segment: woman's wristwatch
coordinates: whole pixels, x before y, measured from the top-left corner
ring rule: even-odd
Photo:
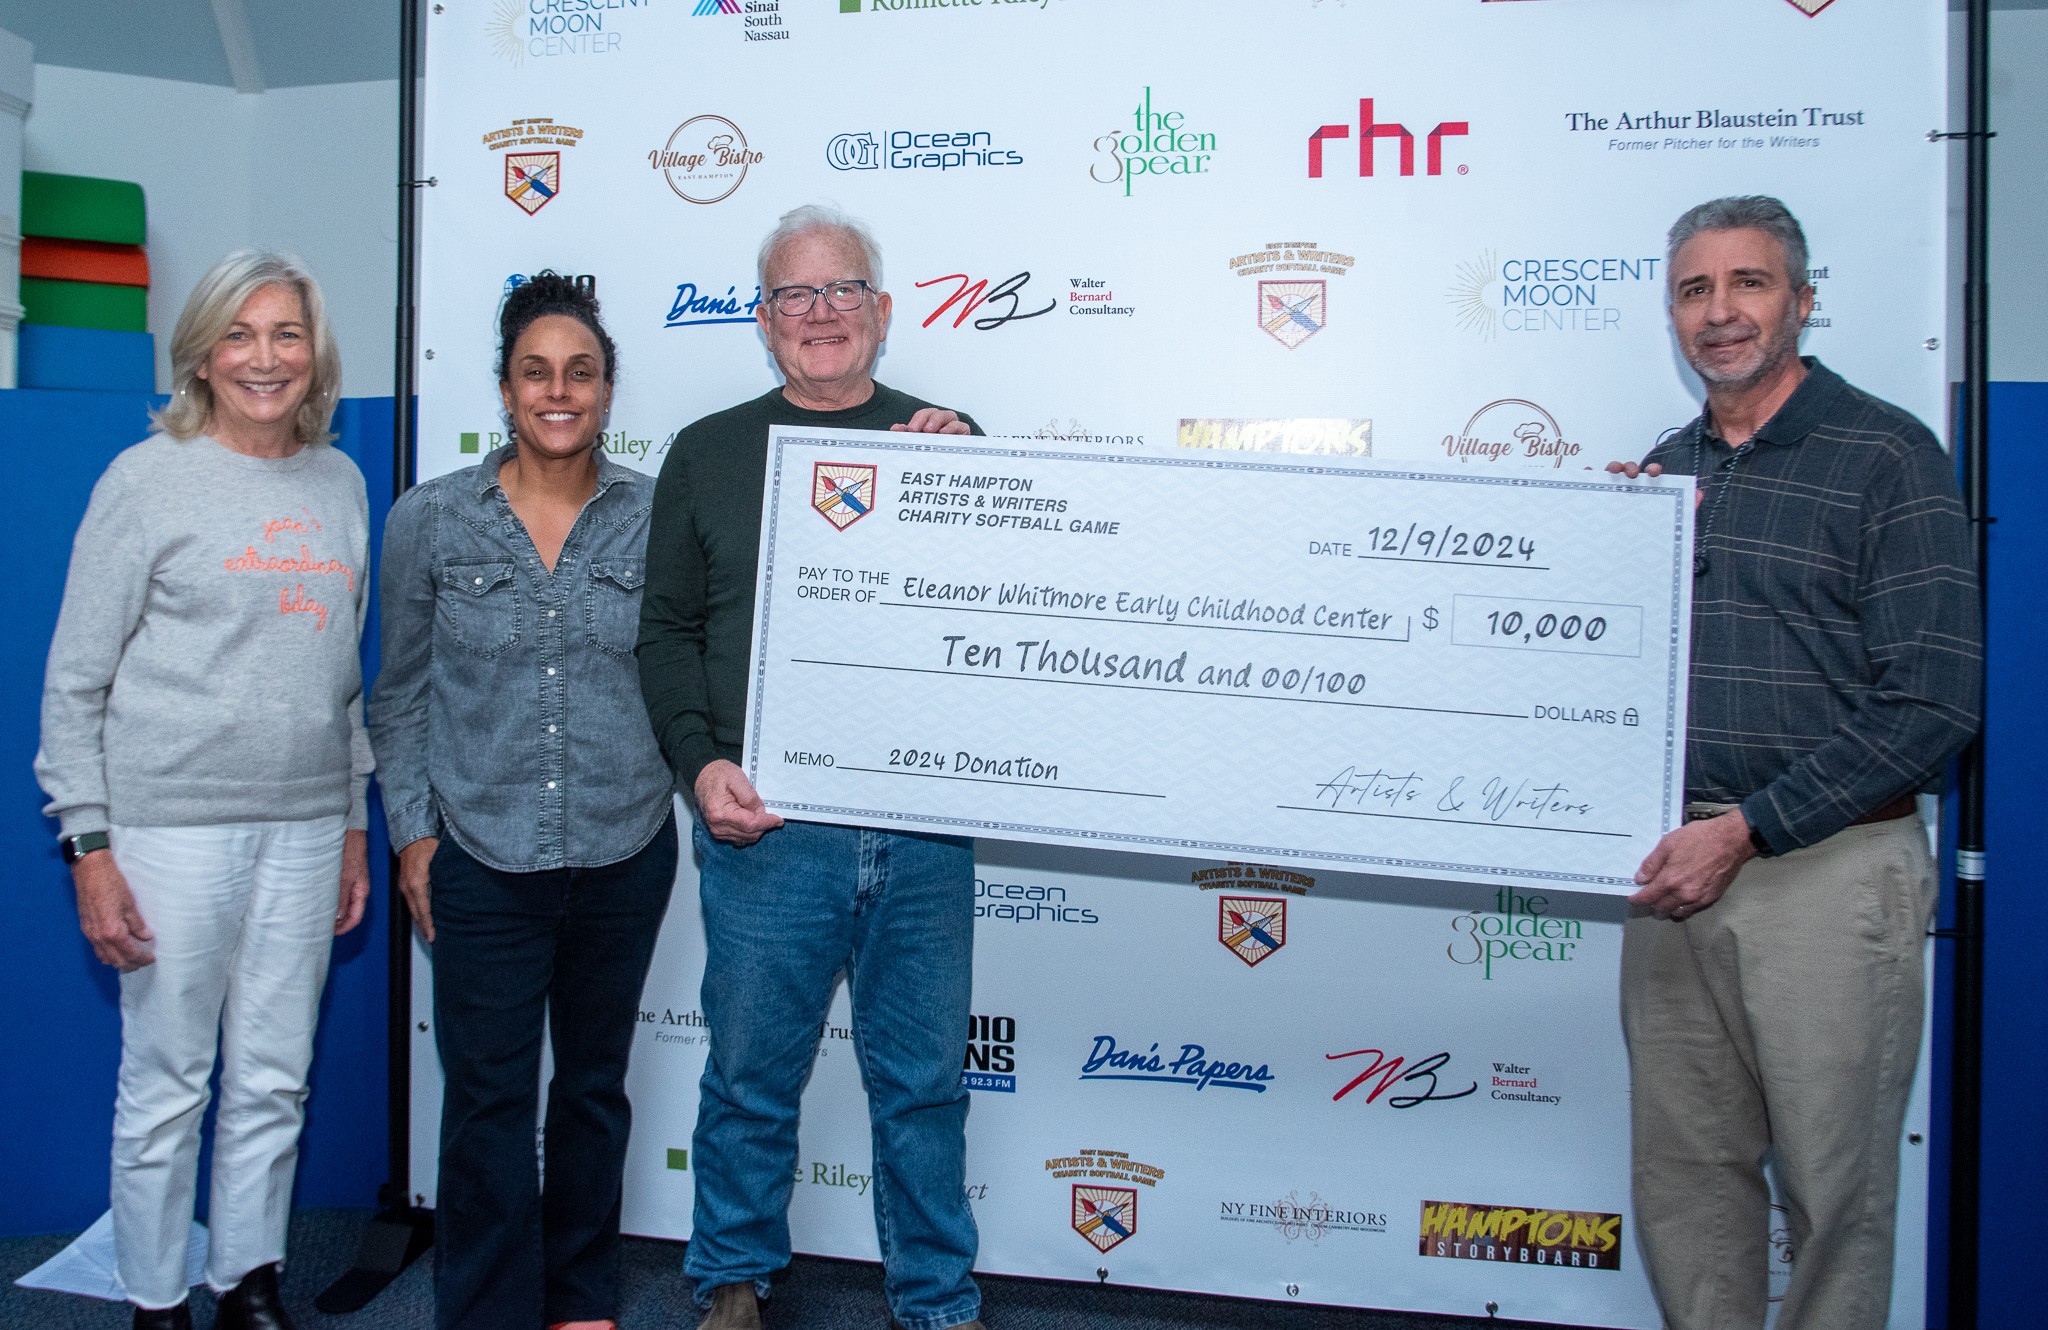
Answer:
[[[60,852],[64,862],[68,866],[76,864],[89,853],[109,848],[109,834],[104,831],[97,831],[61,837],[59,841]]]

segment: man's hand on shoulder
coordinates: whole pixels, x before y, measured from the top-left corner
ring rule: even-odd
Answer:
[[[918,410],[908,423],[890,425],[890,430],[894,432],[912,432],[966,435],[971,433],[969,426],[954,412],[948,409],[936,407],[925,407]]]
[[[1642,889],[1629,898],[1630,903],[1649,906],[1660,918],[1683,920],[1716,903],[1746,861],[1756,856],[1747,821],[1739,810],[1685,824],[1666,834],[1639,867],[1634,879]]]
[[[783,818],[766,810],[757,792],[743,771],[734,763],[721,759],[706,765],[695,780],[694,791],[698,808],[711,835],[717,840],[740,847],[750,846],[768,832],[783,825]]]

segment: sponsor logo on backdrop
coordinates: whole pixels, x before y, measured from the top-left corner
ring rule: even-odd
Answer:
[[[1376,1047],[1325,1054],[1326,1061],[1345,1063],[1341,1070],[1356,1073],[1331,1095],[1333,1103],[1362,1090],[1364,1104],[1376,1103],[1392,1086],[1406,1086],[1407,1090],[1386,1096],[1386,1106],[1396,1109],[1410,1109],[1425,1103],[1452,1101],[1474,1095],[1479,1087],[1475,1080],[1462,1089],[1454,1089],[1455,1079],[1447,1084],[1440,1077],[1450,1060],[1449,1052],[1439,1052],[1411,1063],[1405,1057],[1391,1054]]]
[[[1581,453],[1581,445],[1568,441],[1553,414],[1537,403],[1527,399],[1509,398],[1492,401],[1479,408],[1457,433],[1444,436],[1442,444],[1446,459],[1469,463],[1546,463],[1558,469]]]
[[[967,273],[956,273],[916,282],[917,289],[939,286],[944,297],[919,326],[928,328],[950,311],[955,311],[951,327],[958,329],[985,304],[992,312],[974,319],[973,326],[977,331],[991,331],[1009,323],[1039,317],[1059,307],[1056,299],[1037,309],[1024,309],[1023,291],[1031,279],[1030,271],[1022,271],[1002,280],[992,287],[988,278],[972,279]],[[949,292],[943,289],[946,283],[954,284]]]
[[[658,1044],[689,1045],[708,1044],[709,1039],[706,1020],[699,1009],[680,1010],[665,1007],[659,1012],[643,1009],[637,1013],[637,1023],[649,1026],[653,1029],[653,1041]],[[686,1162],[679,1167],[688,1168]]]
[[[1820,148],[1823,130],[1857,130],[1870,124],[1866,110],[1814,105],[1771,109],[1694,107],[1616,109],[1605,114],[1583,109],[1564,113],[1567,133],[1609,135],[1605,144],[1607,151],[1630,153]]]
[[[1550,1106],[1561,1104],[1562,1095],[1545,1090],[1542,1079],[1532,1067],[1518,1063],[1496,1061],[1491,1064],[1489,1097],[1494,1100]]]
[[[1217,135],[1188,128],[1184,111],[1155,109],[1153,91],[1148,85],[1130,116],[1130,127],[1096,137],[1092,145],[1097,158],[1090,168],[1090,178],[1099,183],[1122,186],[1123,195],[1130,196],[1137,178],[1208,175],[1217,153]]]
[[[1044,1169],[1060,1180],[1082,1179],[1072,1183],[1070,1228],[1102,1252],[1137,1234],[1137,1199],[1140,1188],[1152,1188],[1165,1179],[1165,1170],[1134,1159],[1125,1151],[1085,1148],[1072,1155],[1044,1160]]]
[[[746,41],[788,40],[789,34],[782,16],[782,0],[696,0],[690,14],[694,17],[744,16],[742,31]]]
[[[522,66],[528,57],[541,58],[606,55],[621,50],[624,36],[654,4],[656,0],[497,0],[486,26],[495,53],[515,66]]]
[[[1458,326],[1489,341],[1502,332],[1529,334],[1611,333],[1622,328],[1624,311],[1612,303],[1628,289],[1645,284],[1661,291],[1663,257],[1519,256],[1501,259],[1491,250],[1460,263],[1446,297]]]
[[[1421,1256],[1517,1263],[1577,1269],[1618,1271],[1621,1263],[1621,1214],[1434,1201],[1422,1202],[1419,1252]]]
[[[1416,140],[1412,132],[1402,123],[1377,120],[1374,97],[1358,100],[1357,149],[1356,157],[1357,175],[1362,178],[1378,175],[1377,144],[1386,137],[1398,140],[1398,172],[1405,177],[1416,174]],[[1347,123],[1323,124],[1310,133],[1307,140],[1307,173],[1311,180],[1324,177],[1326,162],[1333,174],[1344,174],[1338,159],[1346,155],[1340,149],[1325,156],[1328,143],[1353,139],[1355,127]],[[1441,176],[1444,171],[1444,139],[1469,136],[1468,120],[1439,121],[1426,135],[1425,166],[1427,176]],[[1457,175],[1468,174],[1469,167],[1461,163],[1454,168]]]
[[[738,124],[720,115],[706,114],[692,117],[676,127],[662,146],[647,153],[650,168],[661,172],[670,189],[679,197],[694,204],[714,204],[732,195],[744,182],[751,167],[764,161],[764,152],[751,148]]]
[[[873,1182],[873,1175],[856,1172],[849,1165],[839,1162],[830,1163],[813,1161],[807,1165],[800,1159],[794,1170],[792,1180],[796,1183],[844,1190],[856,1196],[866,1196]]]
[[[728,324],[752,324],[756,322],[755,311],[762,301],[762,294],[758,283],[752,285],[750,295],[741,296],[742,286],[729,284],[721,294],[715,286],[703,287],[692,281],[678,283],[663,325],[665,329]]]
[[[661,439],[657,447],[655,435],[642,436],[627,429],[612,429],[599,432],[598,446],[610,456],[625,459],[646,459],[662,455],[673,440],[673,435]],[[465,455],[478,455],[492,451],[508,442],[503,430],[458,431],[458,451]]]
[[[1015,149],[993,145],[991,131],[890,130],[878,135],[868,130],[838,134],[828,142],[825,155],[828,165],[839,171],[891,170],[935,170],[940,172],[978,167],[1007,167],[1023,165],[1025,158]]]
[[[568,279],[579,289],[595,297],[597,289],[595,274],[556,274]],[[531,281],[534,275],[514,273],[507,276],[504,282],[502,296],[508,296],[515,290]]]
[[[1023,924],[1040,923],[1055,925],[1093,925],[1102,921],[1094,908],[1071,903],[1069,888],[1024,882],[998,882],[977,876],[975,880],[975,917]]]
[[[1451,926],[1456,938],[1445,948],[1448,959],[1461,966],[1478,967],[1482,978],[1491,981],[1497,970],[1515,966],[1571,963],[1583,938],[1582,921],[1552,916],[1547,895],[1502,886],[1494,892],[1491,910],[1482,908],[1452,917]]]
[[[963,1086],[971,1090],[1015,1093],[1017,1020],[1009,1016],[971,1015],[962,1080]]]
[[[1287,901],[1283,898],[1226,895],[1218,898],[1218,935],[1222,945],[1249,966],[1255,966],[1285,946],[1287,934]]]
[[[1107,279],[1087,277],[1070,277],[1066,308],[1069,315],[1108,316],[1132,316],[1135,312],[1134,305],[1117,303],[1116,296]]]
[[[1230,259],[1230,269],[1241,276],[1257,277],[1255,320],[1259,328],[1291,351],[1328,325],[1328,276],[1344,277],[1356,263],[1354,257],[1320,248],[1315,242],[1270,242],[1262,249]],[[1281,276],[1276,274],[1307,274],[1300,276]]]
[[[1815,298],[1811,313],[1802,326],[1806,329],[1828,328],[1832,326],[1832,316],[1824,313],[1825,306],[1821,296],[1822,282],[1831,278],[1830,265],[1808,269],[1808,282],[1815,290]]]
[[[554,122],[549,116],[515,120],[507,127],[484,134],[481,141],[486,150],[505,152],[503,194],[531,217],[558,195],[562,187],[561,150],[575,148],[582,140],[584,131]]]
[[[1267,1063],[1209,1057],[1204,1044],[1182,1043],[1175,1052],[1162,1053],[1158,1042],[1144,1047],[1124,1048],[1113,1035],[1096,1035],[1080,1069],[1079,1080],[1131,1081],[1191,1087],[1198,1092],[1211,1088],[1232,1088],[1264,1093],[1276,1079]]]
[[[956,14],[966,7],[961,0],[838,0],[839,12],[843,14],[889,14],[928,11],[942,15]],[[969,0],[973,5],[985,4],[990,12],[1008,12],[1020,9],[1036,12],[1047,9],[1053,0]]]
[[[1231,451],[1255,451],[1302,455],[1370,456],[1372,451],[1372,421],[1337,418],[1259,419],[1183,418],[1180,422],[1176,441],[1179,447]]]
[[[1290,1243],[1301,1241],[1316,1244],[1332,1233],[1385,1234],[1389,1217],[1386,1212],[1371,1211],[1326,1201],[1319,1193],[1312,1191],[1305,1201],[1296,1190],[1285,1197],[1271,1202],[1221,1200],[1219,1221],[1260,1225],[1273,1229]]]
[[[837,529],[843,531],[872,511],[875,505],[877,467],[873,465],[819,462],[814,465],[813,508]]]
[[[1305,895],[1316,886],[1316,878],[1298,871],[1267,865],[1230,862],[1216,867],[1194,870],[1190,875],[1190,882],[1202,890],[1245,890],[1261,892],[1277,891],[1298,896]]]

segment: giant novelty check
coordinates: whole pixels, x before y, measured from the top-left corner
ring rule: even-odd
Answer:
[[[1615,893],[1632,891],[1635,867],[1681,814],[1693,483],[1174,449],[1103,452],[945,436],[776,429],[770,442],[744,766],[768,806],[789,818],[1225,859]]]

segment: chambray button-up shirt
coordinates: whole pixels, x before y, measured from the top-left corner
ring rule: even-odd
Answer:
[[[599,456],[597,490],[579,514],[550,573],[497,481],[510,446],[493,451],[479,465],[425,482],[395,503],[385,529],[380,586],[381,666],[368,711],[392,844],[401,847],[423,837],[448,834],[476,859],[502,871],[536,871],[617,863],[645,846],[669,816],[674,780],[650,729],[634,660],[653,481]]]

